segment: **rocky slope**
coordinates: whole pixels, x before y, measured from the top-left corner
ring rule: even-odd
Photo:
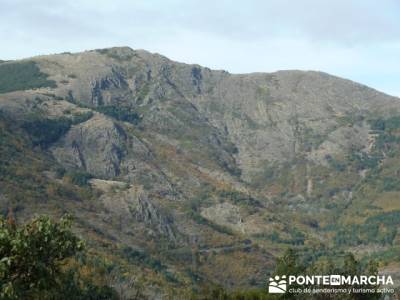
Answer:
[[[0,80],[0,108],[2,125],[2,162],[16,158],[10,149],[17,148],[33,157],[35,176],[44,186],[42,195],[26,195],[27,190],[38,189],[28,176],[17,175],[32,162],[20,158],[12,167],[4,168],[1,179],[1,205],[5,212],[9,206],[16,208],[21,218],[34,212],[50,211],[54,212],[69,211],[76,215],[83,233],[90,229],[89,239],[117,245],[121,249],[136,249],[160,260],[164,266],[159,276],[168,278],[166,270],[176,277],[161,286],[187,286],[190,280],[195,287],[201,282],[214,282],[230,287],[262,285],[274,262],[274,257],[288,246],[304,249],[340,247],[345,250],[355,246],[371,247],[377,244],[382,246],[374,255],[385,254],[391,264],[399,248],[399,232],[393,230],[400,221],[397,215],[400,205],[396,198],[400,193],[398,142],[400,100],[359,84],[320,72],[287,71],[235,75],[198,66],[174,62],[160,55],[127,48],[111,48],[80,53],[43,56],[0,64],[0,77],[14,80]],[[23,191],[11,183],[17,178],[27,184]],[[371,238],[368,226],[378,226],[375,232],[381,239]],[[42,203],[41,198],[57,198],[56,203]],[[381,221],[393,213],[393,223]],[[122,250],[122,257],[129,257],[128,252]],[[56,193],[51,188],[64,190]]]

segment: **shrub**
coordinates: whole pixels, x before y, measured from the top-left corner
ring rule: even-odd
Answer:
[[[223,198],[231,200],[234,204],[240,205],[241,204],[246,205],[253,208],[259,207],[263,207],[260,201],[254,198],[249,194],[245,194],[245,193],[233,190],[223,190],[218,192],[218,195]]]
[[[327,155],[326,158],[327,161],[330,166],[331,167],[336,170],[336,171],[341,172],[345,171],[346,167],[346,165],[342,162],[336,159],[329,155]]]
[[[349,155],[349,159],[354,165],[357,170],[372,169],[376,168],[380,165],[379,164],[383,157],[380,153],[376,153],[368,154],[364,152],[353,152]]]
[[[22,128],[30,135],[33,145],[42,147],[43,148],[47,148],[51,144],[55,142],[70,129],[71,125],[71,120],[64,118],[55,119],[41,118],[34,118],[30,120],[23,123]]]
[[[400,128],[400,116],[394,116],[385,120],[383,119],[377,119],[369,121],[371,128],[371,129],[375,130],[388,131]]]
[[[200,213],[193,211],[192,212],[191,210],[190,215],[195,222],[199,224],[207,226],[220,233],[228,235],[234,235],[233,231],[229,228],[225,226],[217,224],[203,217]]]
[[[134,249],[128,246],[122,248],[122,252],[125,257],[131,262],[137,264],[141,264],[146,266],[162,274],[168,281],[173,282],[177,282],[177,280],[174,275],[167,270],[167,266],[163,264],[160,260],[153,258],[147,253],[146,252]]]
[[[71,172],[67,175],[70,179],[73,184],[81,186],[85,186],[88,185],[89,180],[93,178],[94,177],[90,174],[86,172],[80,171],[73,171],[75,172]]]
[[[11,217],[7,221],[0,217],[0,299],[58,299],[62,300],[73,299],[118,299],[116,291],[112,287],[102,284],[97,284],[93,276],[98,269],[82,261],[83,255],[78,258],[78,254],[84,254],[84,245],[82,240],[75,236],[71,230],[71,218],[67,216],[62,218],[57,223],[46,216],[40,216],[23,225],[17,225]]]
[[[73,115],[72,122],[73,124],[77,124],[85,122],[93,117],[93,112],[89,111],[87,112],[80,113]]]
[[[112,117],[118,120],[131,123],[135,125],[139,123],[141,119],[139,115],[135,112],[130,109],[131,108],[116,106],[100,106],[95,109],[99,112]]]
[[[384,177],[383,180],[383,190],[386,191],[396,191],[400,190],[400,179],[391,177]]]
[[[395,210],[397,211],[394,211],[383,213],[373,216],[369,217],[366,221],[366,222],[371,223],[382,223],[388,226],[392,226],[397,227],[395,226],[400,225],[400,210]]]
[[[41,72],[36,63],[31,61],[26,61],[28,62],[4,63],[0,64],[0,93],[4,93],[21,90],[25,90],[37,88],[48,87],[52,88],[56,87],[56,83],[52,80],[48,80],[48,75]]]
[[[400,211],[393,211],[391,212],[383,213],[372,216],[366,219],[365,223],[361,224],[355,224],[344,227],[338,229],[334,238],[335,245],[344,245],[353,246],[372,243],[386,245],[392,245],[397,233],[397,229],[400,224]]]
[[[41,291],[47,291],[57,286],[61,275],[61,265],[64,260],[75,255],[79,251],[83,250],[83,242],[74,235],[70,230],[71,222],[70,218],[62,218],[59,223],[55,223],[47,217],[39,217],[25,225],[17,226],[12,220],[8,222],[4,219],[0,219],[0,259],[1,289],[0,294],[2,299],[7,298],[26,298]]]

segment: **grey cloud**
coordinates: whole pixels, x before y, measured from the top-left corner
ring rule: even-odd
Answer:
[[[28,26],[30,30],[39,30],[51,36],[62,33],[70,35],[81,36],[103,34],[141,34],[143,28],[153,28],[148,34],[155,36],[162,34],[171,34],[183,28],[196,32],[209,33],[247,41],[264,39],[273,36],[281,36],[294,37],[299,35],[317,42],[321,40],[348,44],[398,40],[400,35],[400,3],[396,0],[384,0],[380,1],[368,0],[337,0],[333,1],[309,0],[298,1],[290,0],[249,0],[245,2],[223,0],[183,1],[172,0],[160,1],[128,1],[124,0],[104,1],[87,0],[83,1],[32,1],[26,0],[12,1],[6,0],[0,16],[7,19],[10,23],[19,22]]]
[[[155,5],[151,0],[152,5],[137,7],[136,2],[132,4],[119,0],[120,8],[114,11],[114,16],[125,16],[124,20],[133,26],[139,26],[150,22],[152,26],[159,27],[168,26],[171,33],[177,28],[186,28],[196,32],[206,32],[243,40],[264,39],[273,36],[292,36],[301,35],[312,40],[330,41],[337,43],[367,43],[377,41],[391,41],[399,39],[400,31],[400,2],[393,0],[376,1],[372,0],[338,0],[332,1],[310,0],[297,1],[291,0],[272,0],[268,1],[250,0],[243,2],[222,0],[218,1],[205,0],[201,1],[164,1],[162,5]]]

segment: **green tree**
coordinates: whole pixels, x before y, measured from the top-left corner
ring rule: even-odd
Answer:
[[[74,295],[74,299],[114,299],[112,289],[105,287],[101,289],[90,283],[83,287],[81,283],[74,280],[70,272],[63,267],[68,259],[72,258],[78,253],[83,251],[84,247],[83,241],[74,235],[71,230],[71,218],[68,216],[61,218],[59,222],[55,222],[46,216],[41,216],[24,225],[17,225],[11,217],[7,220],[0,218],[0,299],[70,299],[69,295]],[[90,289],[93,298],[83,297]],[[102,295],[108,294],[108,297],[102,297]]]
[[[304,271],[305,267],[301,264],[298,256],[294,249],[287,249],[285,253],[284,253],[282,257],[278,258],[276,267],[275,272],[276,275],[299,275],[304,273]]]

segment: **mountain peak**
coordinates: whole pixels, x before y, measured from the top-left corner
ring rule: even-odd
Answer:
[[[120,257],[129,263],[140,260],[160,270],[172,270],[189,283],[194,273],[204,280],[237,287],[248,286],[248,278],[265,283],[265,267],[272,264],[272,253],[287,246],[304,248],[308,245],[321,245],[320,249],[338,248],[342,251],[361,244],[373,246],[379,243],[388,247],[395,242],[398,212],[392,212],[400,195],[398,173],[400,114],[400,100],[353,82],[321,72],[290,70],[268,73],[234,74],[172,61],[160,55],[127,47],[114,47],[77,53],[43,56],[0,64],[0,157],[1,193],[0,210],[6,211],[8,201],[18,208],[18,214],[30,214],[42,210],[49,212],[68,211],[75,215],[88,239],[110,243],[106,253],[123,249]],[[164,263],[162,267],[155,261],[148,258],[155,257]],[[366,235],[364,230],[374,228],[373,234]],[[188,264],[193,266],[188,277]]]

